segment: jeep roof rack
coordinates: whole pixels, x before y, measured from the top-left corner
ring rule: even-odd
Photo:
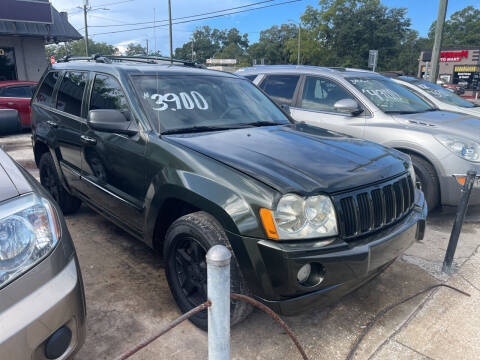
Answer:
[[[200,64],[186,60],[174,59],[170,59],[169,57],[155,56],[135,56],[113,55],[107,55],[95,54],[91,56],[65,56],[57,62],[84,61],[93,61],[99,63],[111,63],[125,61],[137,62],[153,64],[166,63],[173,63],[191,67],[204,68],[204,66]]]

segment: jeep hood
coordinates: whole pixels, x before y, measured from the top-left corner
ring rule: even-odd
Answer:
[[[480,116],[479,118],[469,115],[445,111],[429,111],[430,112],[400,115],[394,115],[394,118],[402,122],[406,122],[410,126],[428,127],[435,130],[436,133],[443,133],[454,134],[469,138],[478,141],[480,138]]]
[[[306,194],[320,191],[330,193],[360,187],[398,175],[408,170],[408,157],[395,150],[363,140],[353,138],[303,124],[293,124],[280,126],[270,126],[182,135],[170,135],[162,137],[168,141],[180,144],[223,163],[261,181],[282,193],[292,192]]]

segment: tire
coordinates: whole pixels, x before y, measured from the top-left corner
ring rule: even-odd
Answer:
[[[227,237],[222,227],[212,216],[207,213],[201,211],[186,215],[176,220],[169,228],[165,237],[164,252],[166,267],[166,277],[173,296],[180,310],[184,313],[199,305],[207,300],[206,264],[205,256],[209,248],[218,244],[225,245],[231,250]],[[249,295],[249,291],[242,277],[237,261],[232,253],[230,278],[231,284],[231,292]],[[252,306],[246,303],[238,301],[231,301],[231,317],[230,321],[232,326],[244,320],[253,310]],[[202,330],[208,330],[208,311],[204,310],[190,318],[191,322]]]
[[[439,180],[437,176],[436,171],[430,163],[424,159],[420,157],[415,155],[411,155],[412,162],[417,179],[418,182],[420,182],[429,210],[433,210],[439,205],[440,201],[440,191]]]
[[[40,181],[43,186],[51,195],[60,207],[65,215],[75,213],[79,208],[81,204],[81,200],[71,195],[66,191],[61,183],[52,157],[50,153],[46,153],[41,156],[39,164],[40,176]]]

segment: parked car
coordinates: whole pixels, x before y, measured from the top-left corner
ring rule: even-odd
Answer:
[[[480,117],[480,106],[466,100],[441,86],[434,84],[430,82],[412,77],[402,76],[391,78],[396,82],[413,92],[431,105],[440,110],[460,113],[473,116]]]
[[[253,81],[257,85],[279,104],[290,107],[291,116],[297,121],[303,121],[312,125],[366,139],[403,151],[411,156],[418,180],[424,192],[429,208],[433,209],[439,205],[458,205],[461,195],[461,190],[468,170],[474,169],[480,174],[480,118],[444,111],[440,111],[418,96],[390,79],[373,72],[355,69],[314,67],[306,66],[259,66],[240,70],[236,73],[249,78],[255,77]],[[473,190],[469,204],[480,204],[480,186]]]
[[[214,244],[226,244],[233,253],[231,280],[233,292],[251,294],[279,312],[290,314],[328,303],[353,290],[380,272],[416,240],[423,237],[427,209],[422,192],[414,187],[415,177],[409,157],[393,149],[303,124],[294,124],[284,112],[250,82],[235,75],[200,68],[185,62],[166,63],[150,58],[94,57],[88,63],[71,60],[53,65],[44,75],[32,102],[32,123],[35,160],[39,167],[41,179],[66,213],[75,212],[81,201],[164,255],[168,284],[181,311],[185,312],[207,300],[205,252]],[[234,302],[231,307],[232,325],[244,319],[251,311],[249,304]],[[205,311],[191,318],[194,324],[206,330],[208,316]]]
[[[83,344],[85,337],[85,299],[81,274],[72,240],[59,207],[49,194],[29,173],[15,163],[5,152],[0,151],[0,359],[27,359],[31,360],[64,359],[73,355]]]
[[[19,114],[17,110],[13,109],[0,109],[0,135],[4,135],[16,132],[21,129],[21,123]]]
[[[0,81],[0,109],[14,109],[18,111],[20,115],[21,125],[22,128],[30,128],[31,121],[30,116],[31,112],[30,105],[31,98],[37,83],[30,81]]]
[[[463,86],[456,84],[444,83],[439,85],[441,85],[441,86],[449,91],[454,93],[458,95],[461,95],[465,93],[465,89]]]

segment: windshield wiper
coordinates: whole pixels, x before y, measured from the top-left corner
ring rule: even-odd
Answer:
[[[247,125],[256,127],[265,126],[272,126],[285,125],[289,123],[279,123],[271,121],[258,121],[256,122],[244,124]]]
[[[161,132],[162,135],[174,134],[191,133],[199,132],[216,131],[232,129],[237,129],[241,127],[234,126],[228,125],[230,126],[196,126],[185,128],[178,128],[170,129],[162,131]]]
[[[384,111],[385,113],[390,114],[413,114],[421,112],[419,111],[395,111],[391,110],[393,111]]]

